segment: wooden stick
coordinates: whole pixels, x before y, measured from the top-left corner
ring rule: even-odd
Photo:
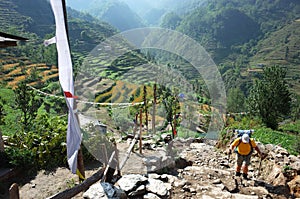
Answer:
[[[9,199],[17,199],[21,198],[19,196],[19,187],[17,183],[13,183],[10,188],[9,191]]]
[[[117,172],[118,176],[121,176],[121,173],[119,161],[119,155],[116,142],[114,142],[114,145],[115,149],[114,147],[116,157],[117,167]]]
[[[108,170],[115,155],[115,151],[114,151],[111,156],[106,166],[104,173],[102,177],[102,180],[104,180],[108,171]]]
[[[140,109],[140,125],[139,140],[139,151],[141,155],[142,153],[142,109]]]
[[[122,163],[120,167],[120,170],[122,170],[122,169],[125,165],[125,164],[127,161],[134,146],[137,139],[138,139],[139,135],[137,133],[136,135],[132,141],[132,142],[128,150],[127,151],[125,158]]]
[[[104,171],[105,168],[102,168],[94,174],[89,178],[88,178],[80,184],[75,186],[76,187],[71,188],[47,198],[48,199],[62,199],[71,198],[78,194],[79,193],[86,190],[92,185],[101,179],[103,175]]]
[[[154,91],[153,96],[154,94],[153,99],[154,97],[153,102],[153,107],[152,122],[152,134],[155,135],[156,133],[155,126],[155,122],[156,108],[156,102],[157,104],[156,99],[156,91],[157,87],[155,82],[154,87]]]

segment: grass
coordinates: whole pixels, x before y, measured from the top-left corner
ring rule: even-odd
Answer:
[[[289,153],[294,155],[298,155],[300,151],[297,149],[297,145],[299,141],[299,136],[294,134],[289,134],[284,132],[276,131],[273,130],[268,128],[261,128],[254,131],[256,132],[253,135],[254,138],[256,138],[256,140],[263,143],[264,144],[268,144],[279,145],[284,148],[287,149]]]

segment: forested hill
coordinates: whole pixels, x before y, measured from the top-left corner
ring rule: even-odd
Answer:
[[[229,90],[230,87],[241,87],[246,92],[247,83],[251,80],[243,80],[250,76],[250,70],[263,66],[279,65],[290,69],[288,77],[292,86],[299,84],[299,76],[300,72],[299,65],[299,50],[298,45],[300,41],[299,36],[300,1],[294,0],[266,0],[247,0],[243,1],[233,0],[209,0],[199,7],[186,14],[180,14],[173,12],[166,15],[162,21],[162,27],[169,28],[185,33],[201,43],[209,52],[219,67]],[[234,84],[229,83],[232,78],[234,79]]]
[[[44,50],[43,43],[44,40],[54,36],[55,30],[55,25],[53,13],[50,5],[47,0],[42,0],[38,1],[34,0],[28,0],[24,1],[18,0],[0,0],[0,16],[1,24],[0,31],[29,38],[29,40],[25,45],[15,48],[14,47],[14,52],[25,48],[22,53],[29,57],[33,62],[36,58],[38,62],[44,62],[43,57],[35,58],[34,57],[38,52],[32,53],[32,50],[36,50],[39,49],[40,53]],[[84,14],[72,9],[68,8],[67,12],[68,14],[68,22],[70,42],[72,50],[75,52],[86,54],[90,51],[105,38],[111,36],[116,33],[116,29],[107,23],[96,19],[88,14]],[[7,49],[9,51],[13,49]]]
[[[77,9],[90,14],[96,18],[105,21],[109,23],[118,29],[122,31],[134,28],[139,28],[144,26],[143,20],[133,11],[130,8],[127,4],[118,0],[96,0],[92,1],[89,1],[81,2],[81,9],[78,9],[80,1],[71,2],[67,2],[70,7],[77,8]]]
[[[0,17],[1,25],[0,30],[3,31],[16,34],[23,34],[21,35],[27,34],[24,32],[30,33],[34,33],[40,37],[44,37],[46,33],[47,34],[53,32],[54,28],[54,19],[51,8],[47,2],[43,0],[35,1],[37,0],[28,0],[24,1],[20,0],[0,0]]]

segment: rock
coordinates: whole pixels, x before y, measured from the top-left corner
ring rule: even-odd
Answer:
[[[253,195],[261,195],[259,196],[264,195],[268,195],[269,193],[267,189],[263,187],[246,187],[242,189],[243,191],[243,193],[245,193]]]
[[[280,146],[276,146],[274,152],[277,154],[281,154],[283,156],[284,155],[288,156],[289,155],[288,151]]]
[[[149,173],[148,176],[148,178],[155,179],[160,179],[161,176],[155,173]]]
[[[290,164],[290,167],[298,171],[300,171],[300,160],[298,157],[298,160]]]
[[[152,193],[148,193],[146,194],[145,194],[143,198],[146,199],[159,199],[161,198],[156,195]]]
[[[83,194],[83,198],[88,199],[126,199],[127,197],[125,192],[112,185],[108,183],[97,183],[93,185]]]
[[[118,184],[120,188],[126,192],[130,192],[134,190],[136,188],[143,184],[146,184],[147,182],[147,178],[141,175],[137,174],[129,174],[124,176],[117,181],[117,185]]]
[[[286,184],[286,179],[283,174],[282,171],[282,167],[278,166],[279,165],[274,165],[271,171],[267,177],[267,182],[268,182],[274,185],[275,186],[285,186]]]
[[[288,184],[290,191],[291,194],[295,194],[293,195],[297,198],[300,198],[300,175],[299,175],[295,177],[292,181],[288,182]]]
[[[136,196],[134,197],[138,196],[142,196],[146,193],[146,189],[145,185],[142,185],[140,186],[135,190],[129,193],[128,196],[133,197],[131,196]]]
[[[213,181],[212,184],[221,184],[223,182],[219,179],[217,179]]]
[[[168,195],[169,193],[167,188],[163,182],[159,180],[153,179],[149,178],[151,179],[148,179],[148,184],[146,185],[146,189],[149,193],[150,192],[157,194],[159,196],[164,197]]]
[[[230,198],[235,199],[259,199],[259,197],[257,196],[248,195],[242,194],[232,194],[232,197]]]

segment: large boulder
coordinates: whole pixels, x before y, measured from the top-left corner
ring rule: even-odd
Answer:
[[[292,181],[288,182],[288,185],[290,189],[291,194],[295,196],[296,198],[300,198],[300,175],[299,175],[295,177]]]

